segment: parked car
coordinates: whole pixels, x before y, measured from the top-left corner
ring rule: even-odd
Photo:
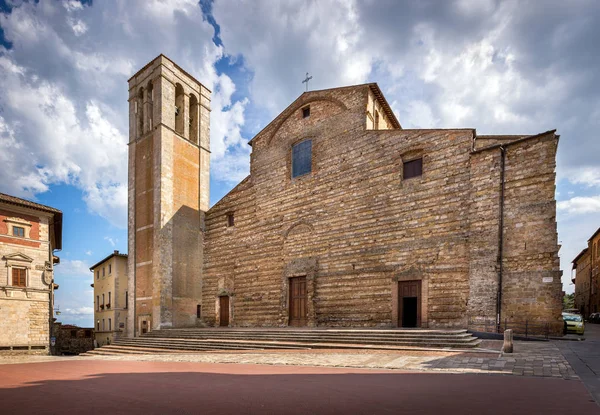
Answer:
[[[588,322],[593,323],[599,323],[600,321],[600,313],[592,313],[588,318]]]
[[[564,321],[567,325],[567,332],[573,332],[577,334],[583,335],[585,328],[584,322],[582,316],[577,314],[563,313],[562,316]]]

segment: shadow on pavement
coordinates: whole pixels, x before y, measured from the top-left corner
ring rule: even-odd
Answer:
[[[591,402],[581,382],[555,379],[455,374],[404,373],[347,369],[184,363],[104,361],[71,361],[20,365],[7,365],[0,367],[0,398],[3,414],[171,414],[374,414],[385,413],[438,414],[492,413],[523,414],[542,413],[547,414],[570,413],[586,414],[599,412],[595,403]]]

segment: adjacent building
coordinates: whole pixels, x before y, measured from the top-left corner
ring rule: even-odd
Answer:
[[[59,287],[54,282],[54,267],[60,260],[53,252],[62,248],[62,224],[63,216],[60,210],[23,199],[0,193],[0,351],[15,351],[39,353],[49,353],[54,303],[54,291]]]
[[[600,312],[600,227],[590,238],[587,242],[588,246],[579,253],[572,262],[573,266],[572,281],[575,285],[575,306],[586,319],[591,313]]]
[[[93,274],[94,282],[92,286],[94,289],[94,305],[95,339],[99,347],[100,346],[112,343],[115,339],[126,331],[127,324],[128,302],[128,290],[127,286],[128,278],[128,256],[116,250],[114,252],[94,265],[90,269]]]
[[[210,90],[162,54],[129,79],[130,138],[129,143],[129,252],[129,336],[167,327],[224,326],[428,327],[433,328],[464,327],[503,320],[548,324],[554,333],[562,333],[562,289],[556,225],[555,172],[559,136],[552,130],[532,135],[478,135],[475,129],[403,129],[376,83],[304,92],[251,140],[250,174],[209,210],[209,130]]]
[[[53,336],[55,339],[54,345],[50,347],[53,355],[77,355],[93,349],[94,332],[93,328],[82,328],[75,325],[66,324],[64,325],[59,322],[54,322]]]

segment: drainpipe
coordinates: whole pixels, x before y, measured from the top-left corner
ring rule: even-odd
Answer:
[[[502,296],[503,265],[503,240],[504,204],[505,182],[505,166],[506,150],[504,146],[500,146],[501,157],[500,174],[500,180],[501,184],[500,189],[499,214],[498,246],[498,254],[497,258],[498,268],[498,279],[497,302],[497,332],[500,332],[501,328],[501,318]]]

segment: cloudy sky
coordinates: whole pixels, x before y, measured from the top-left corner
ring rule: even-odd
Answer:
[[[499,1],[495,0],[351,1],[305,1],[89,0],[40,0],[36,2],[0,0],[0,191],[24,197],[60,208],[65,212],[64,247],[55,275],[61,287],[56,295],[63,322],[91,326],[93,302],[89,266],[116,249],[127,252],[126,214],[127,196],[127,78],[161,52],[170,57],[213,91],[211,122],[211,204],[215,203],[248,173],[249,151],[247,141],[302,92],[305,72],[312,74],[311,90],[368,82],[378,82],[404,128],[476,128],[479,134],[532,134],[556,128],[561,136],[557,172],[558,226],[565,291],[572,292],[570,261],[586,244],[586,240],[600,225],[600,4],[595,0]]]

